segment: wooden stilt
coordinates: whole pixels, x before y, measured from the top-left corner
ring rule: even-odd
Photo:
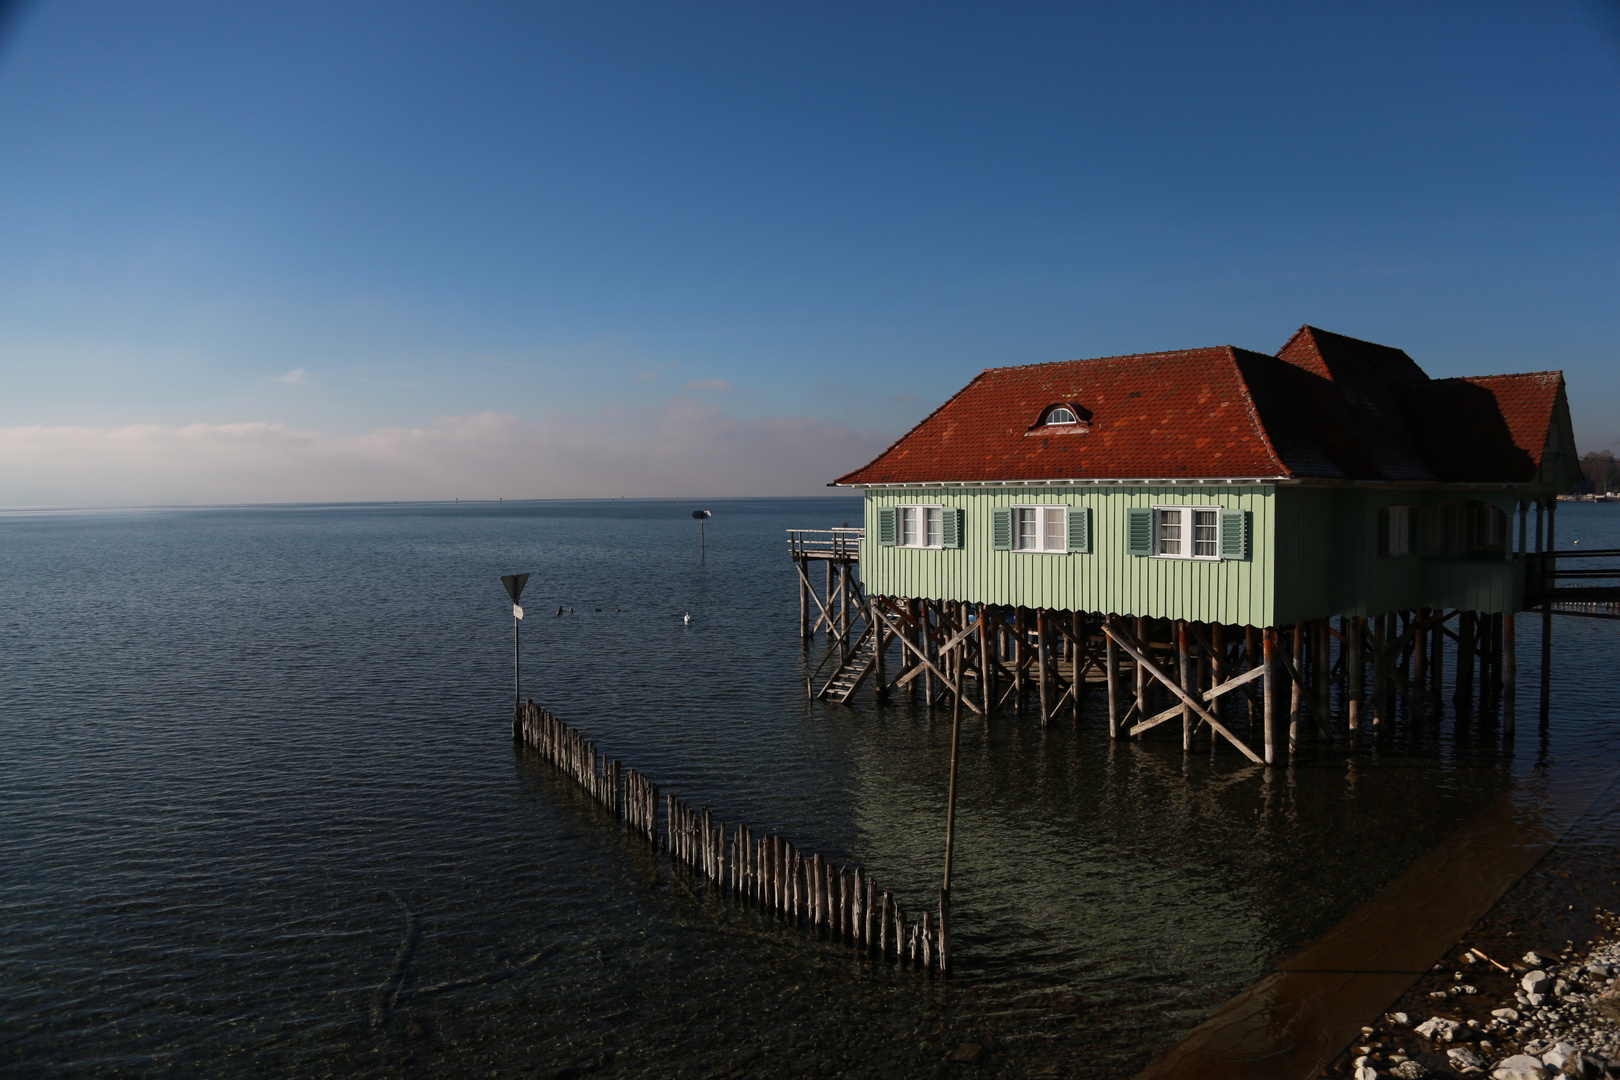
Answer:
[[[994,706],[994,667],[991,651],[991,637],[989,629],[989,615],[995,610],[992,606],[981,603],[978,607],[978,633],[980,686],[983,705],[983,715],[988,719]]]
[[[1303,689],[1298,682],[1291,681],[1288,738],[1288,748],[1291,756],[1297,751],[1300,733],[1300,720],[1303,709]],[[1304,636],[1304,623],[1295,622],[1292,634],[1290,653],[1297,668],[1300,661]]]
[[[1107,689],[1109,728],[1109,738],[1114,739],[1120,738],[1121,707],[1118,666],[1119,650],[1114,638],[1105,634],[1105,674]],[[1109,623],[1114,622],[1114,616],[1107,616]]]
[[[1359,733],[1362,707],[1364,668],[1362,654],[1363,639],[1365,632],[1365,620],[1359,616],[1346,619],[1346,710],[1348,727],[1353,737]]]
[[[1043,608],[1037,610],[1035,619],[1037,643],[1038,683],[1040,703],[1040,726],[1045,727],[1049,722],[1051,711],[1050,707],[1048,638],[1046,622],[1047,610]]]
[[[1276,709],[1278,692],[1275,653],[1277,631],[1273,628],[1265,628],[1264,633],[1263,656],[1263,718],[1264,760],[1267,765],[1275,764]]]
[[[1516,710],[1516,652],[1514,615],[1510,612],[1503,615],[1503,706],[1502,711],[1504,736],[1511,742],[1515,730]]]
[[[1135,703],[1138,719],[1145,719],[1149,714],[1148,709],[1149,675],[1142,661],[1138,660],[1133,666]],[[1145,656],[1150,649],[1147,617],[1138,617],[1135,622],[1135,637]]]
[[[1476,630],[1476,617],[1473,611],[1464,611],[1459,615],[1458,626],[1458,659],[1454,700],[1460,703],[1472,701],[1475,672]]]
[[[1179,663],[1179,676],[1181,688],[1189,693],[1197,693],[1199,689],[1194,681],[1194,666],[1189,652],[1187,624],[1185,620],[1177,620],[1175,624],[1176,644]],[[1193,731],[1193,715],[1190,707],[1184,703],[1181,708],[1183,751],[1187,752],[1191,750]]]
[[[1244,627],[1244,652],[1246,668],[1251,669],[1261,666],[1264,662],[1259,629],[1251,624]],[[1251,735],[1258,719],[1259,704],[1253,692],[1245,692],[1248,725]]]

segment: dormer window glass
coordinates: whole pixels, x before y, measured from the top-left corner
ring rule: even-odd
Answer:
[[[1042,425],[1067,424],[1074,424],[1079,421],[1073,411],[1065,406],[1054,406],[1047,411],[1042,420]]]

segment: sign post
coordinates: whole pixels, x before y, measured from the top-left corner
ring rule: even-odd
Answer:
[[[504,575],[500,579],[512,601],[514,637],[514,692],[515,706],[521,706],[520,658],[519,643],[519,626],[524,613],[518,601],[530,575],[524,573]]]
[[[700,561],[706,561],[706,520],[711,517],[711,512],[707,510],[696,510],[692,512],[692,517],[700,521]]]

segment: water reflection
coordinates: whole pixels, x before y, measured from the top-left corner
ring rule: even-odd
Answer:
[[[1501,793],[1537,774],[1615,752],[1613,624],[1557,623],[1561,671],[1550,731],[1523,722],[1506,749],[1499,717],[1408,725],[1352,754],[1322,748],[1266,771],[1228,752],[1181,754],[1179,739],[1109,742],[1098,702],[1078,725],[1000,716],[964,727],[955,919],[960,975],[944,985],[813,941],[696,888],[506,740],[511,626],[497,574],[530,569],[529,607],[577,614],[526,619],[523,657],[529,691],[612,753],[691,801],[872,871],[914,911],[928,902],[941,873],[949,718],[902,702],[850,709],[805,701],[803,675],[820,657],[801,651],[783,530],[854,518],[853,502],[716,503],[701,566],[684,504],[511,504],[498,508],[315,508],[0,519],[0,678],[9,689],[0,721],[0,1024],[6,1069],[41,1075],[94,1072],[445,1073],[565,1067],[633,1075],[928,1075],[953,1039],[985,1041],[995,1070],[1027,1076],[1085,1061],[1090,1076],[1126,1075],[1271,962],[1323,931]],[[420,931],[387,1023],[369,1022],[407,931],[395,893],[417,914]],[[1536,626],[1520,628],[1521,703],[1532,695]]]

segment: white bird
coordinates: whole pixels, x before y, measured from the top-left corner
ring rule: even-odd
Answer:
[[[684,615],[684,620],[683,620],[685,624],[690,624],[690,614],[689,612]]]

